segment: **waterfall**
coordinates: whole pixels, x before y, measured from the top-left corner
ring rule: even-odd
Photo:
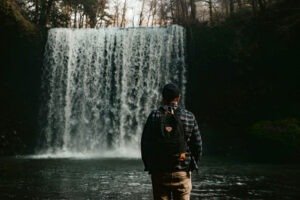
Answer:
[[[149,113],[159,105],[161,100],[161,90],[164,84],[171,82],[178,84],[182,91],[182,97],[184,97],[186,80],[185,75],[185,33],[184,28],[175,25],[170,27],[144,28],[132,28],[120,29],[116,28],[96,29],[71,29],[57,28],[49,30],[45,53],[43,78],[44,103],[41,109],[42,132],[41,143],[38,153],[56,155],[64,154],[81,155],[89,154],[98,155],[124,156],[139,155],[139,144],[143,126]]]

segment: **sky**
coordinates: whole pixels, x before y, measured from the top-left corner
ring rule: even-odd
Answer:
[[[138,23],[139,18],[138,20],[139,17],[138,17],[140,13],[142,5],[142,2],[137,0],[128,0],[128,9],[127,20],[128,18],[131,22],[131,23],[128,24],[128,26],[132,26],[132,21],[133,17],[134,19],[134,23],[136,27]],[[123,1],[125,0],[121,0]]]
[[[126,26],[130,27],[135,26],[139,25],[138,24],[139,17],[142,5],[142,0],[127,0],[127,7],[126,18],[128,21],[127,25]],[[111,0],[109,1],[110,7],[110,9],[113,10],[112,6],[114,5],[114,2],[119,2],[120,6],[120,9],[124,9],[123,8],[123,7],[125,0]],[[121,13],[122,10],[120,10]],[[131,22],[135,21],[134,22],[134,23]]]

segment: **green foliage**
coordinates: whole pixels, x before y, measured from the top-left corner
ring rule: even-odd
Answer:
[[[282,137],[282,141],[253,136],[253,134],[248,134],[249,128],[256,122],[269,120],[273,122],[282,119],[300,119],[300,103],[298,71],[300,46],[298,38],[300,34],[299,29],[300,23],[297,10],[292,8],[300,5],[299,0],[298,3],[283,7],[273,7],[255,15],[246,10],[235,14],[222,23],[211,26],[204,24],[198,24],[188,29],[187,55],[188,71],[187,99],[188,108],[194,111],[198,118],[205,141],[211,142],[207,147],[208,153],[213,153],[223,145],[224,155],[230,151],[226,150],[230,145],[237,155],[244,153],[255,158],[261,156],[262,160],[268,158],[272,159],[285,158],[295,158],[296,145],[300,146],[298,142],[288,138],[296,137],[295,134],[275,135],[279,138]],[[211,130],[217,134],[213,135],[207,130]],[[218,140],[225,141],[222,145]]]
[[[25,35],[31,36],[35,35],[38,31],[36,27],[31,23],[23,16],[15,2],[16,1],[10,0],[1,0],[0,3],[0,22],[1,28],[5,28],[10,30],[11,31],[18,31],[24,34]]]
[[[283,146],[287,146],[291,148],[297,150],[295,149],[300,150],[300,120],[298,119],[293,118],[289,119],[270,121],[261,121],[254,124],[251,128],[251,132],[253,136],[270,142],[274,142],[279,144]]]
[[[188,33],[189,39],[187,46],[188,48],[189,81],[188,89],[191,94],[191,99],[186,99],[191,107],[198,111],[197,115],[204,121],[212,126],[237,126],[246,127],[258,120],[269,119],[279,119],[287,117],[299,117],[300,110],[298,90],[299,84],[297,73],[299,64],[297,53],[300,49],[298,39],[300,21],[293,16],[298,15],[294,12],[283,12],[270,10],[260,15],[256,16],[251,15],[247,12],[239,13],[229,18],[223,23],[215,26],[199,25],[190,28]],[[282,33],[282,21],[288,21],[284,24],[294,24]]]
[[[295,161],[300,161],[300,119],[291,118],[289,119],[279,120],[269,121],[271,120],[266,121],[262,121],[258,122],[253,125],[250,130],[250,136],[252,140],[252,144],[255,148],[254,152],[255,156],[261,158],[265,160],[275,160],[292,162]]]

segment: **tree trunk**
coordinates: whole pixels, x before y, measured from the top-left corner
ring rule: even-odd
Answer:
[[[174,22],[175,24],[179,23],[179,14],[180,12],[178,0],[176,0],[175,2],[175,6],[174,10],[175,8],[174,13]]]
[[[257,11],[257,1],[256,0],[252,0],[252,7],[253,13],[256,13]]]
[[[213,20],[214,22],[213,17],[213,9],[212,0],[210,0],[208,1],[209,9],[209,14],[210,20],[210,24],[213,24]]]
[[[84,27],[87,28],[88,28],[88,17],[86,13],[84,16]]]
[[[74,12],[75,12],[74,16],[75,14],[73,24],[73,28],[77,28],[77,5]]]
[[[242,7],[242,1],[241,0],[237,0],[238,8],[241,9]]]
[[[265,1],[261,0],[258,0],[258,4],[261,11],[264,11],[265,9]]]
[[[45,25],[47,25],[49,19],[50,13],[51,15],[52,6],[54,2],[54,0],[48,0],[48,2],[46,10],[46,18],[44,19],[46,19],[45,23],[46,21]]]
[[[143,14],[144,10],[145,0],[143,0],[140,14],[139,19],[139,26],[141,26],[143,22],[144,15]]]
[[[42,0],[41,3],[41,8],[39,20],[39,24],[42,28],[43,27],[45,26],[46,16],[46,7],[47,3],[46,0]]]
[[[53,0],[42,0],[41,6],[41,10],[39,24],[42,28],[45,28],[48,22],[49,17],[51,12],[53,2],[55,1]]]
[[[165,12],[163,4],[164,6],[164,0],[160,0],[160,15],[159,24],[160,26],[164,24],[165,18]]]
[[[150,3],[149,13],[148,14],[146,26],[148,27],[149,25],[150,20],[153,10],[153,6],[154,2],[152,0]]]
[[[191,10],[190,19],[193,24],[196,20],[196,9],[195,0],[190,0],[190,6]]]
[[[39,22],[39,15],[40,9],[39,11],[40,4],[39,0],[35,0],[35,15],[34,20],[37,25]]]
[[[157,12],[157,0],[154,0],[154,6],[153,4],[154,10],[152,12],[152,19],[151,26],[155,25],[154,24],[155,19],[154,21],[155,17],[155,16]]]
[[[174,6],[172,2],[170,4],[170,9],[172,22],[176,24],[176,14],[175,16],[176,11],[174,11]]]
[[[187,20],[187,10],[186,1],[184,0],[180,0],[181,8],[181,14],[180,16],[181,20],[181,24],[186,24]]]
[[[113,23],[114,26],[119,26],[119,5],[118,3],[115,7],[115,13]]]
[[[227,18],[229,15],[229,9],[228,0],[223,0],[222,3],[223,1],[223,6],[225,9],[225,14]]]
[[[82,28],[82,13],[80,11],[79,15],[78,28]]]
[[[96,13],[91,14],[93,15],[89,15],[89,22],[90,28],[95,28],[95,27],[97,23],[97,18]]]
[[[229,0],[229,6],[230,10],[229,8],[230,12],[230,15],[233,15],[234,11],[234,0]]]
[[[127,7],[127,0],[125,0],[124,4],[123,9],[122,17],[120,26],[123,27],[125,27],[125,19]]]

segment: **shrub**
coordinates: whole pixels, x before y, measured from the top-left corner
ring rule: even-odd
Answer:
[[[277,158],[275,159],[286,160],[295,159],[299,160],[300,156],[299,157],[300,151],[300,119],[291,118],[289,119],[278,120],[270,121],[261,121],[254,124],[251,128],[251,135],[254,142],[257,146],[254,146],[259,154],[262,156],[267,156],[272,159]]]

